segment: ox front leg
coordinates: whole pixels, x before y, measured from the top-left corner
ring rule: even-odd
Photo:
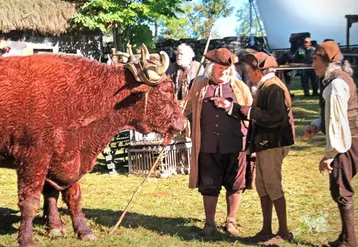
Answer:
[[[57,203],[59,195],[59,191],[58,191],[50,185],[47,183],[45,183],[43,191],[44,201],[44,214],[43,216],[50,236],[53,237],[60,237],[64,236],[66,232],[65,227],[60,217],[59,211],[58,210]]]
[[[83,216],[81,205],[81,194],[79,182],[77,182],[69,188],[63,191],[63,198],[68,207],[68,208],[70,212],[73,225],[74,231],[79,238],[83,240],[95,240],[96,238],[92,231],[87,225],[85,221],[84,214]]]
[[[36,215],[39,205],[41,193],[42,192],[45,179],[45,175],[47,171],[47,166],[43,166],[38,161],[36,163],[28,162],[23,162],[19,163],[17,167],[18,185],[18,196],[19,200],[18,204],[21,212],[21,219],[18,237],[18,241],[21,247],[34,247],[35,245],[33,238],[33,228],[32,226],[33,220]]]

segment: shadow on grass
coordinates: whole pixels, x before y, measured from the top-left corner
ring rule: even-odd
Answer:
[[[175,218],[162,217],[151,215],[146,215],[130,212],[128,212],[125,217],[120,227],[131,228],[139,228],[139,227],[158,233],[156,234],[164,235],[175,236],[185,241],[189,241],[196,240],[212,242],[220,241],[240,243],[251,245],[257,245],[257,243],[250,242],[249,238],[240,237],[236,238],[230,236],[221,229],[211,236],[202,236],[202,228],[193,225],[202,221],[195,218],[185,218],[181,217]],[[119,211],[96,209],[83,209],[84,212],[87,218],[93,220],[98,224],[111,228],[115,225],[122,212],[123,211]]]
[[[237,242],[248,244],[247,238],[237,238],[231,237],[227,234],[223,233],[221,230],[211,236],[205,236],[201,235],[202,229],[194,225],[192,225],[202,220],[191,218],[170,218],[139,214],[128,212],[121,226],[122,227],[135,229],[140,227],[155,232],[160,235],[166,235],[178,237],[185,241],[197,240],[214,242],[218,241]],[[118,211],[97,209],[82,209],[88,219],[94,220],[97,224],[111,228],[115,225],[119,217],[122,213],[122,211]],[[7,208],[0,208],[0,235],[9,235],[16,234],[19,230],[12,225],[20,222],[19,211]],[[43,218],[40,216],[36,216],[33,222],[34,227],[37,225],[45,228]],[[68,210],[60,208],[61,215],[69,215]],[[67,226],[69,231],[71,231],[70,226]]]
[[[295,238],[292,242],[292,244],[296,244],[297,246],[301,246],[316,247],[320,247],[323,245],[321,244],[314,244],[308,241],[303,240],[299,238]]]
[[[111,174],[112,170],[113,169],[108,169],[106,165],[103,163],[98,162],[98,159],[97,162],[92,171],[88,172],[90,173],[107,174]],[[128,175],[128,168],[126,167],[124,167],[124,165],[118,162],[116,162],[114,163],[116,168],[115,169],[116,173],[113,174],[119,173],[118,174]]]
[[[213,242],[222,241],[240,244],[260,246],[260,243],[253,241],[251,237],[232,237],[226,233],[220,228],[216,233],[210,236],[202,236],[202,229],[194,225],[202,221],[195,218],[186,218],[180,217],[174,218],[162,217],[151,215],[146,215],[130,212],[128,212],[121,226],[129,229],[142,228],[152,231],[160,235],[167,235],[173,237],[178,237],[185,241],[200,240],[198,241]],[[104,226],[112,229],[123,211],[118,211],[98,209],[82,209],[87,219],[93,220],[96,224]],[[0,235],[9,235],[17,233],[18,229],[12,226],[20,221],[19,211],[7,208],[0,208]],[[292,244],[308,246],[318,246],[300,239],[295,239]],[[36,216],[34,220],[33,224],[43,226],[44,222],[42,217]],[[63,215],[69,215],[68,210],[60,208],[60,213]]]
[[[312,147],[309,145],[305,146],[301,145],[294,144],[296,145],[292,145],[290,149],[290,150],[295,151],[303,151],[310,150]],[[313,146],[322,147],[322,150],[325,146],[325,144],[323,143],[318,142],[312,145]]]
[[[18,222],[20,221],[20,217],[21,216],[17,215],[19,211],[7,208],[0,208],[0,235],[9,235],[13,234],[17,232],[17,230],[14,226],[13,228],[13,224]]]
[[[312,147],[322,147],[322,150],[325,146],[325,137],[323,136],[317,136],[310,140],[306,139],[307,138],[296,139],[296,143],[295,144],[291,146],[290,150],[295,151],[306,151],[312,149]],[[296,135],[297,137],[297,132]],[[299,155],[301,155],[300,153]]]
[[[91,173],[107,174],[111,173],[110,172],[110,170],[105,166],[107,165],[101,164],[97,162],[92,171],[88,172]]]

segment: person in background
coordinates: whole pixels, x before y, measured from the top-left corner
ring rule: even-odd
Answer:
[[[326,145],[323,157],[319,163],[319,169],[321,173],[328,171],[329,173],[330,192],[333,199],[337,204],[340,215],[342,228],[341,232],[336,240],[328,243],[330,246],[341,247],[345,246],[356,247],[357,243],[355,232],[355,223],[353,197],[354,193],[353,187],[351,182],[358,170],[358,103],[356,89],[356,85],[352,77],[353,71],[348,61],[342,62],[342,54],[337,44],[333,41],[327,41],[320,44],[316,50],[313,57],[313,66],[317,75],[323,77],[323,86],[322,99],[320,99],[321,114],[321,118],[314,121],[310,126],[305,129],[304,135],[311,139],[320,129],[326,136]]]
[[[254,96],[255,93],[257,89],[255,85],[254,86],[249,76],[246,68],[246,64],[243,62],[244,60],[245,55],[250,54],[252,54],[257,52],[259,52],[255,50],[250,48],[245,48],[247,49],[240,49],[237,53],[238,60],[235,64],[235,68],[237,72],[241,77],[241,79],[250,89],[252,95]],[[255,174],[256,172],[255,157],[250,157],[252,156],[248,155],[246,157],[247,165],[245,181],[246,179],[246,189],[254,189],[256,188],[255,183]],[[244,141],[245,145],[247,144]]]
[[[290,91],[291,87],[292,74],[292,70],[285,70],[280,73],[275,73],[278,75],[279,79],[283,81],[286,85],[289,91]],[[291,52],[284,52],[279,55],[278,55],[276,59],[276,61],[279,66],[282,65],[286,65],[291,63],[293,59],[291,54],[289,53]],[[294,94],[290,93],[291,98],[295,97],[294,96]],[[274,55],[272,54],[275,57]]]
[[[203,74],[204,69],[199,62],[193,60],[195,54],[192,48],[188,45],[183,43],[177,47],[176,56],[176,62],[171,63],[166,73],[173,81],[175,85],[175,90],[178,100],[182,100],[188,93],[192,85],[193,81],[197,75],[199,76]],[[198,72],[199,68],[201,70]]]
[[[252,98],[250,91],[246,84],[236,78],[236,74],[234,66],[235,59],[235,55],[226,48],[219,48],[221,49],[211,50],[204,54],[205,58],[210,61],[205,71],[205,75],[199,78],[193,85],[188,96],[188,103],[183,115],[192,114],[192,148],[190,168],[189,188],[198,188],[203,198],[205,217],[205,225],[202,232],[206,235],[213,234],[217,229],[215,218],[218,197],[223,185],[226,190],[227,215],[224,227],[232,236],[238,236],[239,233],[236,222],[236,217],[242,192],[245,188],[246,155],[245,148],[243,144],[245,135],[247,131],[247,127],[240,116],[234,117],[229,115],[222,109],[217,108],[214,104],[215,97],[223,97],[233,102],[237,102],[244,105],[251,104]]]
[[[308,36],[304,40],[304,45],[303,47],[299,47],[294,56],[294,61],[297,63],[302,63],[310,65],[312,64],[313,52],[314,54],[315,49],[312,45],[311,40]],[[304,96],[310,96],[309,89],[309,81],[311,82],[312,90],[312,95],[314,96],[318,96],[318,83],[314,70],[310,69],[306,69],[301,72],[301,82],[302,88],[304,92]]]
[[[246,49],[241,49],[237,52],[237,56],[238,58],[235,64],[235,68],[238,75],[239,75],[238,78],[244,82],[250,89],[252,85],[252,84],[250,79],[247,73],[245,64],[243,63],[243,59],[246,54],[249,53],[253,53],[258,52],[252,49],[248,48]]]
[[[252,105],[242,105],[230,102],[222,98],[216,100],[216,105],[225,109],[233,116],[245,115],[250,122],[249,135],[249,153],[256,154],[256,188],[260,198],[263,220],[263,224],[262,228],[251,240],[256,242],[266,241],[264,245],[272,245],[293,240],[293,235],[288,229],[287,223],[286,202],[282,186],[282,175],[281,173],[283,160],[287,155],[289,151],[289,146],[294,145],[294,130],[291,109],[292,104],[289,92],[284,83],[275,76],[275,68],[277,65],[275,58],[263,52],[259,52],[246,55],[244,61],[247,65],[247,71],[253,83],[257,85],[257,91]],[[279,223],[279,228],[275,236],[272,232],[272,212],[273,206],[275,207]]]

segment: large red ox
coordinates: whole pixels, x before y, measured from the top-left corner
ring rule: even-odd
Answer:
[[[63,227],[57,207],[57,200],[60,192],[70,212],[74,230],[77,236],[82,239],[95,239],[94,235],[85,222],[81,207],[81,196],[79,180],[85,174],[93,169],[98,154],[109,142],[115,134],[124,129],[135,129],[143,133],[153,132],[168,133],[179,131],[184,128],[184,118],[174,94],[172,81],[164,76],[168,63],[154,63],[144,59],[127,69],[121,66],[110,66],[83,58],[59,55],[34,55],[25,57],[0,58],[0,154],[15,163],[18,177],[18,203],[21,213],[21,221],[18,238],[21,247],[34,247],[32,223],[38,208],[41,192],[44,196],[44,214],[50,234],[60,237],[63,233]],[[137,81],[146,81],[146,85]]]

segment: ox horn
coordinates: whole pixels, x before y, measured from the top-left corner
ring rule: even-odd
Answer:
[[[146,70],[145,72],[148,77],[149,80],[155,83],[155,82],[159,81],[159,80],[161,77],[161,75],[160,75],[154,71],[152,70]]]
[[[165,77],[165,73],[169,66],[169,57],[166,52],[162,51],[160,52],[161,62],[161,63],[155,66],[148,66],[144,71],[147,76],[149,81],[150,81],[150,84],[155,85],[159,84]]]
[[[143,69],[142,65],[139,63],[128,63],[124,65],[132,74],[137,82],[143,83],[151,86],[155,86],[162,82],[164,79],[165,81],[166,76],[164,73],[163,75],[159,75],[152,69]]]
[[[137,61],[137,59],[134,55],[133,53],[132,46],[130,43],[127,43],[126,48],[127,52],[129,55],[129,57],[128,62],[133,63]]]
[[[140,61],[126,64],[125,67],[129,69],[133,75],[136,81],[144,83],[151,86],[155,86],[162,82],[166,77],[165,73],[169,66],[169,61],[170,63],[169,57],[166,52],[160,51],[160,55],[154,54],[161,58],[153,60],[162,60],[157,62],[150,59],[150,56],[154,56],[150,54],[145,44],[142,44],[141,48],[141,54]]]
[[[127,43],[126,47],[127,53],[131,55],[132,57],[133,55],[132,45],[129,43]]]
[[[156,73],[159,75],[160,75],[164,74],[167,70],[168,69],[170,60],[169,57],[166,52],[162,51],[158,54],[160,54],[161,60],[161,66],[156,69]]]
[[[148,49],[145,44],[142,44],[141,47],[141,61],[144,61],[149,59],[149,53]]]

